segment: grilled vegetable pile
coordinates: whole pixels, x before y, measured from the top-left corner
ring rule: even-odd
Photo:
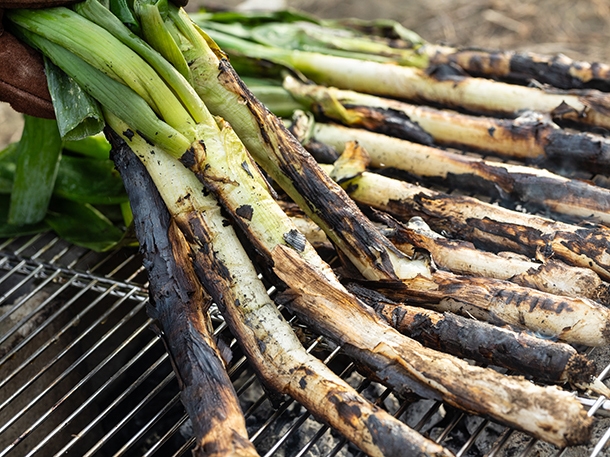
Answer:
[[[569,390],[578,389],[606,395],[609,389],[595,377],[598,370],[578,349],[609,345],[610,189],[570,177],[574,174],[609,169],[606,139],[587,130],[610,127],[610,100],[605,93],[583,86],[604,73],[587,75],[584,65],[519,54],[537,72],[549,68],[548,82],[579,80],[563,88],[519,86],[511,54],[475,54],[431,45],[393,23],[325,22],[293,12],[269,14],[199,13],[193,16],[163,0],[103,3],[88,0],[68,8],[6,12],[15,33],[45,54],[58,123],[27,119],[23,141],[4,152],[6,175],[12,185],[6,234],[49,226],[63,236],[59,222],[86,209],[116,232],[98,244],[77,239],[73,228],[66,229],[72,241],[103,250],[129,242],[95,204],[123,205],[126,225],[133,226],[150,276],[151,312],[166,335],[197,440],[196,455],[256,455],[209,324],[207,308],[215,302],[260,379],[270,392],[291,396],[369,455],[450,456],[452,451],[422,435],[367,400],[315,357],[306,352],[278,305],[299,317],[312,330],[335,342],[368,374],[400,395],[419,395],[497,421],[560,447],[584,444],[590,440],[593,420]],[[114,161],[125,188],[102,184],[98,200],[73,183],[98,171],[109,182],[117,182],[109,160]],[[81,157],[91,137],[102,125],[113,148],[109,156]],[[339,264],[329,265],[315,248],[319,244],[337,253]],[[32,192],[25,183],[34,168],[45,192]],[[438,185],[483,196],[485,200],[438,191]],[[271,299],[259,272],[280,291]],[[485,159],[446,147],[485,151]],[[547,218],[515,210],[519,206],[551,215]],[[83,113],[65,109],[76,96]],[[485,62],[502,61],[509,70],[502,72]],[[488,155],[523,161],[508,164]],[[124,206],[128,196],[134,224]],[[488,365],[510,369],[506,375]],[[85,132],[74,132],[87,119]]]

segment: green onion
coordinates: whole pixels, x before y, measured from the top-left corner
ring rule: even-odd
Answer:
[[[70,76],[107,109],[126,121],[131,128],[139,132],[150,141],[160,145],[169,152],[179,157],[190,147],[191,141],[176,130],[158,118],[144,99],[138,96],[133,90],[111,78],[60,46],[40,36],[19,28],[17,32],[27,41],[44,52],[51,60]]]
[[[197,123],[205,119],[207,109],[183,74],[179,72],[160,54],[147,43],[128,29],[109,11],[96,0],[87,0],[74,6],[76,11],[83,16],[106,30],[122,43],[139,55],[154,68],[159,75],[172,89]],[[164,33],[165,29],[159,25],[154,29],[159,33]]]
[[[11,20],[31,32],[41,36],[73,53],[91,65],[114,79],[127,85],[145,100],[149,106],[171,125],[180,129],[183,134],[191,135],[194,121],[156,72],[139,56],[124,45],[107,31],[71,10],[62,7],[39,10],[11,10],[6,13]]]

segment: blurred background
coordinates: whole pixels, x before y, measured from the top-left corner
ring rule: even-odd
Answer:
[[[456,45],[528,51],[550,54],[563,53],[575,59],[593,61],[610,62],[610,2],[606,0],[401,0],[343,0],[339,1],[317,0],[191,0],[188,9],[193,10],[206,5],[228,8],[249,9],[269,9],[296,8],[326,18],[355,17],[365,19],[383,18],[396,20],[419,34],[428,41]],[[0,103],[0,149],[8,142],[19,140],[21,129],[21,118],[6,105]]]

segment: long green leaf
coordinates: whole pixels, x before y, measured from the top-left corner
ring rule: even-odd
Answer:
[[[55,186],[54,195],[80,203],[103,204],[119,204],[128,200],[124,189],[122,181],[111,160],[100,160],[74,157],[63,155]]]
[[[53,64],[49,59],[45,58],[45,71],[59,129],[62,139],[74,141],[99,133],[104,127],[103,115],[96,101],[92,98],[70,77]]]
[[[23,225],[32,224],[42,221],[45,216],[52,193],[61,155],[62,143],[56,121],[37,118],[25,115],[24,118],[25,122],[23,134],[18,147],[18,158],[11,197],[8,222],[15,225]]]
[[[127,0],[109,0],[109,8],[112,13],[119,18],[121,22],[127,26],[132,32],[139,35],[141,32],[141,28],[139,23],[129,6]]]
[[[17,160],[18,154],[18,147],[19,143],[15,142],[10,144],[0,152],[0,194],[10,194],[12,191]]]
[[[56,199],[53,203],[45,220],[52,229],[62,238],[74,244],[98,251],[104,251],[114,247],[122,240],[123,232],[115,226],[99,211],[89,204],[80,204],[66,200]]]

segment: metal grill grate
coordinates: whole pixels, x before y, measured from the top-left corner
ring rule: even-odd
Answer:
[[[0,456],[172,456],[189,455],[192,444],[188,419],[180,402],[178,387],[162,341],[148,329],[146,279],[139,256],[132,249],[100,254],[71,245],[49,234],[6,241],[0,248]],[[360,376],[341,350],[311,333],[293,318],[292,323],[311,352],[320,358],[367,397],[417,429],[454,451],[458,456],[541,455],[568,456],[599,456],[610,438],[610,402],[603,398],[579,397],[597,419],[593,443],[590,447],[561,450],[484,419],[470,416],[441,403],[413,398],[399,399],[390,391]],[[316,421],[296,402],[286,398],[274,406],[264,393],[220,318],[215,316],[217,336],[229,342],[235,355],[229,373],[241,400],[251,438],[262,455],[289,456],[317,455],[332,456],[359,455],[358,451],[326,426]],[[599,378],[604,379],[610,370],[610,350],[596,349],[590,353],[604,369]]]

